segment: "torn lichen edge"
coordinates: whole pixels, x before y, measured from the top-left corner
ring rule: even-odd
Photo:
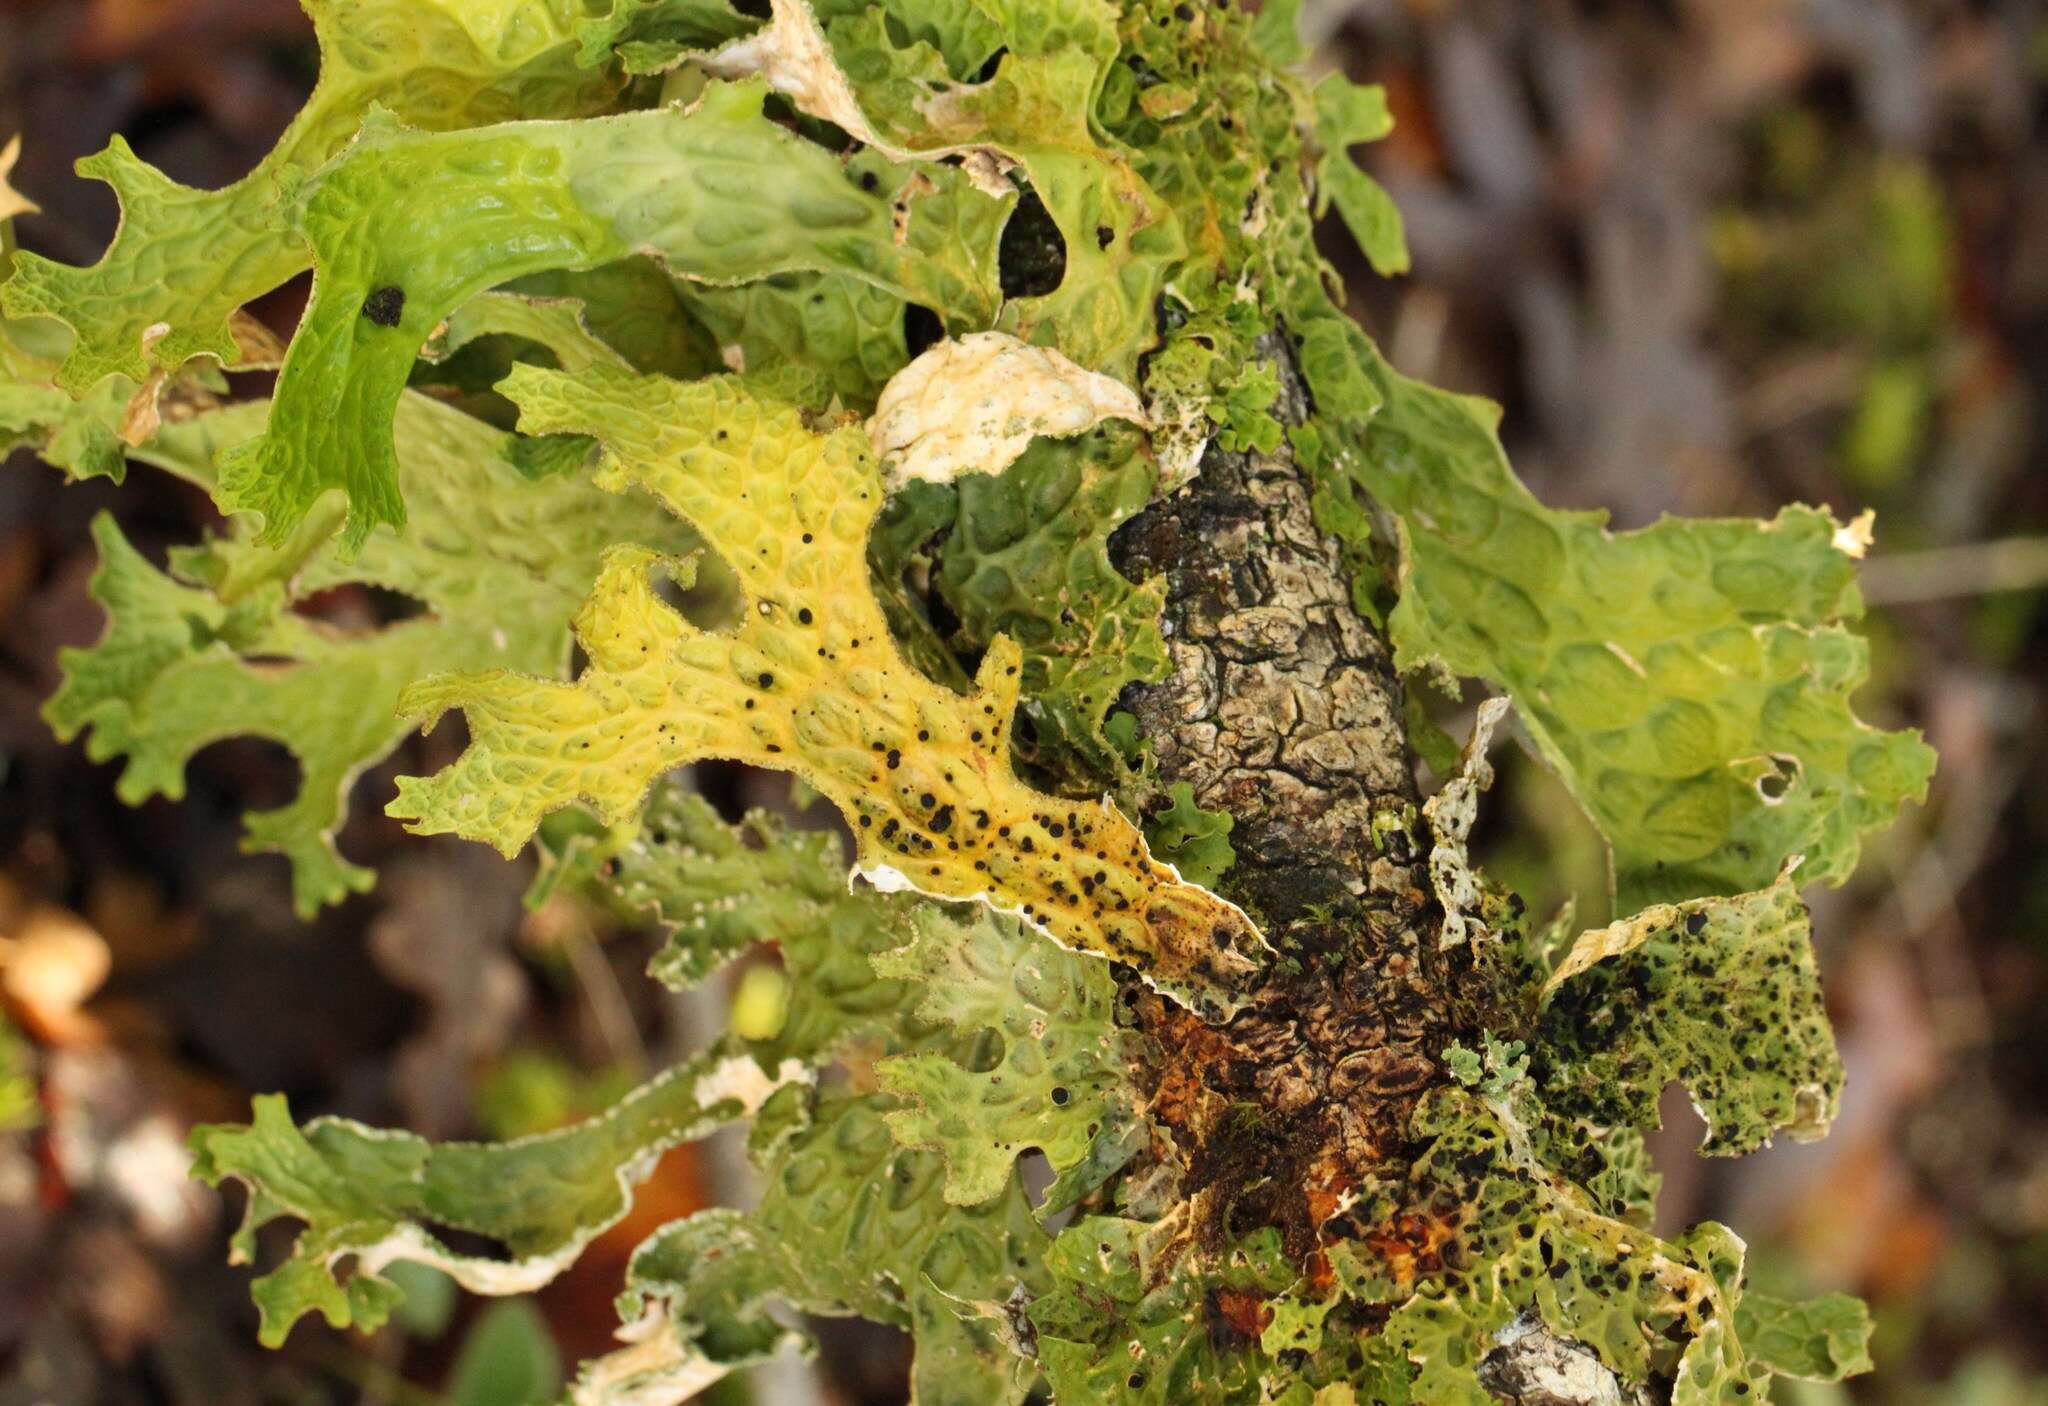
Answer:
[[[665,1406],[690,1399],[727,1376],[737,1364],[717,1363],[686,1340],[665,1303],[653,1303],[614,1332],[617,1339],[627,1345],[587,1361],[567,1393],[568,1406]],[[802,1344],[800,1335],[785,1330],[777,1346]]]
[[[837,63],[821,26],[804,0],[771,0],[770,23],[752,34],[732,41],[710,54],[693,56],[699,67],[716,78],[737,79],[758,76],[803,113],[837,125],[855,139],[895,161],[930,160],[957,155],[969,180],[985,193],[1001,199],[1017,193],[1006,172],[1017,163],[997,148],[985,143],[965,143],[915,150],[895,145],[880,134],[860,106],[851,84]]]

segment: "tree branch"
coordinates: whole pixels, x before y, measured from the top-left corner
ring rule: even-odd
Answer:
[[[1308,478],[1285,444],[1273,455],[1230,453],[1212,443],[1192,484],[1127,524],[1111,542],[1114,563],[1134,580],[1162,573],[1169,584],[1165,620],[1174,673],[1161,684],[1131,688],[1123,699],[1155,749],[1162,783],[1188,782],[1199,805],[1231,813],[1237,861],[1222,887],[1255,915],[1282,958],[1252,1002],[1222,1028],[1211,1027],[1157,997],[1133,993],[1139,1022],[1159,1036],[1160,1066],[1151,1072],[1152,1117],[1176,1139],[1187,1191],[1218,1240],[1263,1224],[1280,1227],[1292,1252],[1306,1251],[1369,1173],[1405,1161],[1408,1118],[1423,1091],[1443,1078],[1436,1053],[1480,1022],[1495,985],[1468,945],[1444,955],[1434,941],[1442,916],[1431,897],[1414,825],[1419,797],[1403,718],[1402,688],[1383,634],[1354,609],[1340,545],[1314,527]],[[1488,1388],[1515,1406],[1648,1406],[1585,1347],[1526,1320],[1504,1332],[1482,1375]],[[1308,399],[1283,337],[1258,344],[1281,378],[1277,415],[1289,426],[1305,419]]]
[[[1112,559],[1130,577],[1166,576],[1171,677],[1124,695],[1156,751],[1162,783],[1188,782],[1199,805],[1231,813],[1237,861],[1222,888],[1251,911],[1284,958],[1246,1009],[1221,1029],[1206,1026],[1160,1001],[1137,997],[1141,1022],[1156,1027],[1166,1054],[1155,1085],[1153,1115],[1175,1131],[1192,1192],[1206,1192],[1216,1225],[1276,1224],[1300,1248],[1365,1171],[1397,1155],[1416,1097],[1440,1076],[1434,1054],[1446,1041],[1454,1002],[1432,940],[1436,919],[1414,836],[1417,792],[1402,716],[1401,689],[1384,636],[1354,610],[1339,544],[1314,527],[1308,479],[1286,444],[1272,455],[1227,452],[1212,443],[1192,484],[1129,522],[1112,541]],[[1307,396],[1283,338],[1266,336],[1259,349],[1278,369],[1283,390],[1273,412],[1290,425],[1306,417]]]

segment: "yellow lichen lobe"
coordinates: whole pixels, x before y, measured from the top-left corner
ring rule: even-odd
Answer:
[[[744,595],[741,617],[730,629],[703,630],[659,597],[654,572],[688,579],[691,565],[630,544],[612,548],[575,629],[591,662],[573,685],[499,672],[430,681],[409,693],[404,706],[430,718],[453,706],[466,711],[473,743],[453,765],[431,778],[404,778],[391,811],[423,832],[454,831],[516,852],[547,812],[583,800],[614,824],[635,815],[653,778],[688,761],[717,757],[795,773],[839,808],[856,832],[861,870],[945,899],[980,899],[1031,919],[1063,945],[1127,962],[1162,988],[1209,1009],[1229,1009],[1261,943],[1245,914],[1151,858],[1140,831],[1110,802],[1062,801],[1034,791],[1013,773],[1008,733],[1019,690],[1019,649],[1001,637],[987,650],[973,689],[963,696],[921,674],[898,653],[868,582],[865,541],[883,498],[880,473],[860,425],[813,430],[798,410],[738,376],[681,382],[594,365],[572,373],[520,367],[502,388],[520,405],[526,432],[595,434],[606,453],[597,481],[614,491],[646,490],[691,523],[734,572]]]

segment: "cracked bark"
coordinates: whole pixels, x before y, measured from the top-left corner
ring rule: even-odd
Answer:
[[[1146,995],[1134,998],[1140,1023],[1156,1027],[1169,1054],[1157,1074],[1153,1112],[1177,1137],[1191,1191],[1207,1197],[1219,1230],[1275,1223],[1300,1248],[1367,1169],[1386,1163],[1400,1148],[1416,1097],[1440,1076],[1434,1054],[1452,1036],[1456,974],[1434,949],[1435,914],[1413,826],[1418,796],[1402,717],[1401,690],[1384,637],[1354,610],[1338,544],[1314,527],[1307,478],[1285,446],[1272,456],[1226,452],[1212,444],[1193,483],[1123,527],[1111,542],[1113,561],[1134,580],[1162,573],[1169,584],[1165,623],[1174,672],[1161,684],[1131,688],[1122,699],[1156,749],[1161,783],[1188,782],[1199,805],[1232,813],[1237,861],[1223,885],[1286,956],[1240,1015],[1213,1029]],[[1269,335],[1259,350],[1279,367],[1283,393],[1273,412],[1289,425],[1306,417],[1306,394],[1282,339]],[[1240,1104],[1256,1107],[1260,1117],[1228,1116]]]
[[[1405,1161],[1409,1115],[1423,1092],[1443,1078],[1436,1052],[1483,1024],[1493,982],[1471,944],[1441,954],[1417,817],[1419,799],[1397,677],[1384,634],[1355,611],[1339,545],[1314,527],[1307,476],[1284,444],[1274,455],[1225,452],[1212,443],[1192,484],[1127,523],[1110,542],[1113,562],[1132,580],[1165,575],[1171,675],[1160,684],[1132,686],[1121,699],[1155,749],[1162,786],[1187,781],[1201,807],[1231,813],[1236,862],[1220,887],[1254,915],[1282,957],[1245,1009],[1213,1027],[1132,983],[1124,994],[1138,1025],[1156,1035],[1161,1060],[1147,1073],[1152,1119],[1173,1137],[1183,1182],[1207,1233],[1221,1242],[1260,1225],[1278,1226],[1295,1254],[1310,1250],[1366,1173]],[[1498,1397],[1521,1406],[1647,1406],[1585,1348],[1531,1323],[1502,1336],[1483,1380]],[[1307,396],[1283,337],[1261,340],[1259,354],[1277,366],[1283,391],[1273,413],[1291,426],[1307,416]]]
[[[1426,880],[1414,848],[1400,831],[1390,853],[1373,843],[1374,816],[1412,817],[1418,798],[1401,712],[1401,691],[1384,638],[1355,611],[1337,543],[1315,529],[1307,483],[1287,449],[1271,456],[1230,453],[1211,444],[1195,482],[1123,527],[1110,544],[1117,567],[1136,579],[1163,572],[1169,591],[1165,622],[1174,673],[1160,685],[1135,687],[1124,699],[1155,746],[1163,781],[1191,783],[1198,804],[1234,814],[1238,890],[1273,923],[1293,924],[1318,904],[1348,916],[1376,913],[1382,941],[1408,949]],[[1290,426],[1306,417],[1305,393],[1277,338],[1260,345],[1282,368],[1282,396],[1274,411]]]

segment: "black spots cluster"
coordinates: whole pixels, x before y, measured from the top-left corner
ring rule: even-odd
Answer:
[[[361,308],[362,315],[375,325],[387,328],[394,328],[398,326],[403,314],[406,298],[403,288],[395,285],[386,285],[373,290],[366,298]]]
[[[1142,964],[1155,962],[1158,949],[1136,938],[1140,924],[1134,920],[1148,883],[1156,880],[1136,834],[1114,840],[1102,837],[1102,819],[1082,809],[1034,813],[1028,821],[998,825],[992,812],[936,790],[898,786],[900,815],[860,814],[856,820],[874,845],[907,862],[905,871],[942,875],[944,857],[953,854],[1018,899],[1022,915],[1086,946]],[[901,764],[902,753],[890,748],[891,765]],[[941,779],[950,787],[957,783],[950,770]]]
[[[1723,941],[1706,940],[1710,916],[1695,911],[1620,961],[1603,963],[1565,986],[1546,1013],[1542,1045],[1552,1050],[1551,1105],[1600,1121],[1646,1123],[1654,1119],[1654,1102],[1641,1092],[1679,1079],[1707,1117],[1709,1153],[1744,1153],[1802,1116],[1798,1092],[1817,1087],[1830,1098],[1841,1079],[1803,926],[1737,936],[1722,930]]]

